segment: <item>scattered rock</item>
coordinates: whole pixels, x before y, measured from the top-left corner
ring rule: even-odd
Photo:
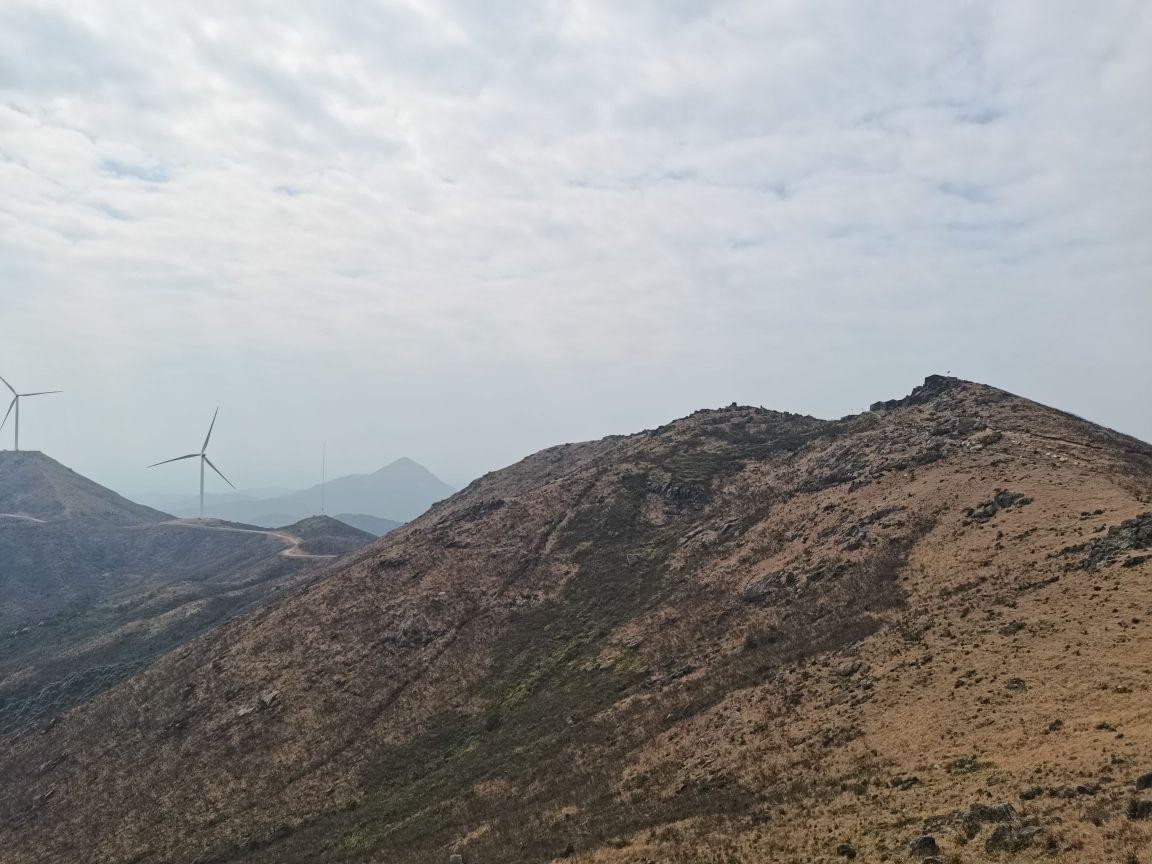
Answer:
[[[1127,815],[1130,820],[1139,821],[1152,819],[1152,800],[1148,799],[1131,799],[1127,809]]]
[[[795,576],[785,571],[781,571],[754,578],[749,581],[742,590],[741,599],[747,603],[758,603],[769,599],[782,588],[795,583]]]
[[[1140,791],[1152,788],[1152,770],[1138,777],[1135,782],[1135,786],[1138,791]]]
[[[843,842],[838,845],[836,849],[836,854],[839,856],[844,857],[850,860],[856,857],[857,853],[852,844],[847,842]]]
[[[836,668],[836,674],[844,677],[848,677],[856,673],[860,669],[862,664],[858,659],[854,659],[845,662]]]
[[[1086,543],[1064,548],[1063,553],[1083,553],[1083,558],[1077,563],[1068,565],[1068,569],[1077,570],[1094,570],[1103,565],[1111,565],[1117,563],[1131,551],[1152,548],[1152,510],[1134,518],[1108,528],[1107,534],[1102,538]],[[1130,565],[1125,562],[1125,566],[1135,566],[1136,562]]]
[[[1015,822],[998,824],[985,842],[985,850],[990,853],[1007,852],[1018,852],[1030,845],[1035,835],[1043,830],[1040,826],[1025,826]]]
[[[1043,788],[1039,786],[1033,786],[1020,791],[1020,798],[1026,801],[1033,800],[1043,794]]]
[[[908,843],[908,851],[910,855],[915,857],[936,856],[940,854],[940,850],[937,842],[934,836],[930,834],[925,834],[917,837]]]
[[[1012,636],[1024,629],[1026,626],[1022,621],[1014,620],[999,629],[999,634],[1003,636]]]
[[[998,488],[991,499],[980,503],[975,507],[966,507],[964,512],[968,522],[984,523],[993,518],[999,511],[1012,508],[1025,506],[1032,503],[1033,499],[1022,494]]]
[[[980,803],[973,803],[970,807],[968,816],[977,823],[1002,822],[1010,822],[1016,819],[1017,814],[1015,808],[1008,802],[987,805]]]

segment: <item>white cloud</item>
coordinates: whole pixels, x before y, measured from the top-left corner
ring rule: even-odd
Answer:
[[[302,481],[304,457],[322,436],[337,441],[351,471],[407,452],[458,479],[554,441],[649,426],[696,407],[738,400],[836,415],[908,388],[920,374],[947,369],[1034,396],[1151,438],[1152,406],[1130,397],[1131,377],[1151,369],[1152,117],[1143,104],[1152,83],[1152,3],[1128,2],[971,4],[784,2],[555,2],[233,3],[13,2],[0,7],[0,365],[14,376],[67,387],[67,398],[28,417],[28,440],[113,482],[166,485],[135,470],[222,400],[222,439],[244,485]]]

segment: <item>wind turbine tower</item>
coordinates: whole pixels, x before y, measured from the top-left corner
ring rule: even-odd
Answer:
[[[0,430],[2,430],[10,414],[15,413],[14,451],[19,453],[20,400],[23,398],[60,393],[64,391],[44,391],[25,393],[18,393],[6,379],[0,376],[0,381],[10,390],[13,396],[3,420],[0,424]]]
[[[178,461],[196,458],[200,459],[200,494],[199,498],[200,504],[200,518],[203,519],[205,514],[205,465],[210,467],[231,487],[235,490],[235,487],[210,460],[206,452],[218,413],[218,406],[213,417],[206,437],[200,452],[185,455],[149,465],[149,468]]]

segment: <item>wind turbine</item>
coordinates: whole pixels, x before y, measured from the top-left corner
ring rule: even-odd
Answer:
[[[0,423],[0,431],[6,423],[9,415],[15,410],[15,441],[14,448],[15,452],[19,452],[20,399],[29,397],[59,393],[64,391],[43,391],[28,393],[18,393],[6,379],[0,377],[0,381],[12,392],[13,396],[3,420]]]
[[[219,409],[217,408],[200,452],[185,455],[153,464],[149,468],[173,462],[195,458],[200,459],[200,518],[204,518],[205,513],[204,502],[205,463],[211,468],[234,489],[236,488],[211,461],[205,453],[215,424]]]

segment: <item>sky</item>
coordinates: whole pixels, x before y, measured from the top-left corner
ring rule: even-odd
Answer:
[[[0,5],[0,373],[21,390],[64,389],[23,404],[22,443],[128,494],[196,492],[194,461],[147,470],[148,463],[197,450],[216,406],[221,413],[208,454],[238,487],[305,486],[318,481],[323,441],[331,475],[367,471],[406,454],[455,485],[553,444],[647,429],[697,409],[736,402],[836,418],[908,392],[929,373],[944,372],[986,382],[1152,441],[1152,50],[1152,0],[922,3],[743,0],[295,2],[5,2]]]

